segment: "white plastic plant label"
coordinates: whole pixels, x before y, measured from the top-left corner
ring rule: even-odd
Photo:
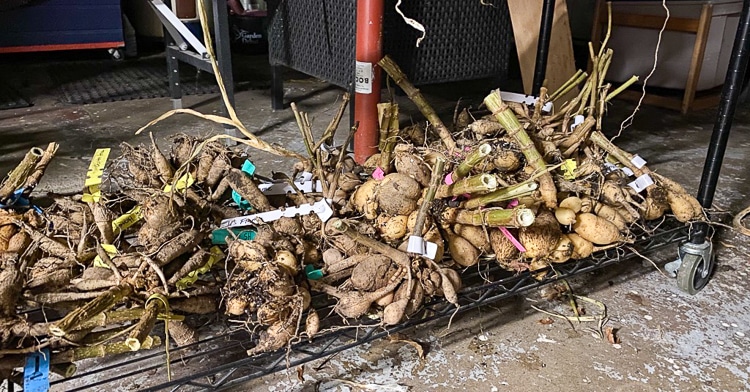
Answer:
[[[500,93],[503,101],[522,103],[531,106],[535,105],[538,98],[534,96],[516,93],[511,92],[501,91]],[[545,112],[550,112],[553,110],[553,106],[552,102],[548,102],[541,108]]]
[[[228,228],[248,226],[252,226],[261,223],[269,223],[284,217],[292,217],[307,215],[314,213],[320,218],[322,222],[325,222],[333,216],[333,211],[329,204],[330,199],[323,199],[311,204],[305,204],[295,207],[290,207],[238,217],[226,219],[221,221],[220,228]]]
[[[355,84],[355,93],[370,94],[372,93],[373,76],[373,68],[372,63],[356,61]]]
[[[576,115],[575,117],[574,115],[574,120],[572,124],[570,126],[571,131],[581,124],[585,121],[585,117],[582,115]]]
[[[638,155],[635,155],[631,160],[631,162],[636,168],[641,169],[647,162],[642,158]]]
[[[623,167],[621,168],[613,163],[605,162],[604,165],[606,169],[607,169],[605,174],[617,171],[617,170],[621,170],[626,176],[633,176],[634,172],[628,168],[627,167]]]
[[[430,259],[434,260],[437,252],[437,244],[427,241],[425,241],[423,237],[417,236],[410,236],[408,241],[407,252],[419,254]]]
[[[322,185],[319,179],[313,183],[312,178],[312,173],[308,172],[301,172],[294,181],[296,186],[302,193],[321,192],[322,190]],[[265,195],[281,195],[289,193],[297,193],[287,182],[275,182],[273,183],[263,183],[258,185],[258,187]]]
[[[631,181],[628,185],[632,188],[637,192],[641,192],[648,187],[654,184],[653,180],[648,174],[644,174],[637,178],[632,183]]]

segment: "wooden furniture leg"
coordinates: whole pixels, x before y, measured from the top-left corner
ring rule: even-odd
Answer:
[[[710,25],[712,12],[712,4],[703,4],[701,14],[699,19],[695,42],[692,55],[691,62],[681,107],[681,113],[686,115],[693,103],[695,98],[697,87],[701,72]]]

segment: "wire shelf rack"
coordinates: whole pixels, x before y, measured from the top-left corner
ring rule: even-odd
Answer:
[[[81,363],[77,374],[67,379],[52,380],[52,388],[56,390],[76,391],[109,388],[124,388],[128,390],[167,391],[221,390],[286,369],[310,362],[424,323],[440,319],[445,319],[556,281],[596,270],[617,263],[634,259],[688,239],[688,227],[673,220],[667,220],[640,233],[631,245],[598,252],[588,258],[557,265],[542,278],[535,272],[536,277],[528,272],[515,275],[501,269],[494,263],[484,263],[478,268],[470,268],[461,275],[466,286],[459,294],[460,309],[440,298],[428,301],[420,312],[399,325],[382,327],[377,319],[366,318],[346,326],[332,310],[334,302],[321,295],[313,297],[313,306],[321,316],[321,333],[311,341],[298,341],[286,350],[249,356],[245,352],[254,346],[258,337],[243,328],[228,328],[189,346],[170,348],[169,359],[173,376],[171,380],[167,380],[165,368],[167,357],[163,348],[112,359]]]

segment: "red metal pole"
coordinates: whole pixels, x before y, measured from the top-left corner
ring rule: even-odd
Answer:
[[[362,164],[367,158],[378,152],[377,148],[379,136],[378,132],[377,105],[380,100],[381,73],[377,63],[382,57],[382,23],[384,8],[384,0],[357,0],[356,60],[354,119],[360,123],[354,138],[354,147],[355,161]]]

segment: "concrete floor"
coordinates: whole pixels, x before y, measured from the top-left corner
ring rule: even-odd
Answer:
[[[525,391],[551,390],[608,391],[750,391],[750,294],[748,281],[750,250],[747,237],[719,227],[714,238],[718,267],[708,287],[694,297],[679,292],[673,279],[663,276],[647,262],[622,264],[570,280],[574,293],[603,302],[607,307],[610,326],[618,329],[621,345],[614,346],[593,336],[588,329],[596,325],[541,322],[548,317],[532,309],[531,305],[569,313],[565,302],[544,300],[541,289],[455,318],[448,329],[445,322],[429,323],[407,333],[428,348],[423,360],[410,345],[380,341],[349,350],[326,360],[305,365],[303,382],[298,379],[296,369],[255,380],[235,390],[302,391],[416,390]],[[26,86],[35,93],[35,106],[27,109],[0,111],[0,174],[8,171],[28,148],[56,141],[62,145],[38,191],[79,192],[91,154],[98,147],[117,147],[120,142],[137,143],[146,141],[147,135],[134,136],[135,130],[172,107],[168,98],[77,106],[63,105],[46,91],[47,80],[30,65],[17,77],[26,78]],[[684,115],[644,106],[616,143],[648,160],[650,167],[680,182],[692,192],[696,192],[716,109]],[[745,153],[750,145],[750,108],[747,104],[738,109],[714,205],[723,221],[747,206],[749,162]],[[266,140],[302,152],[303,147],[290,110],[271,111],[268,90],[251,90],[237,93],[237,113],[246,125]],[[313,127],[319,134],[336,109],[340,91],[316,80],[296,77],[287,81],[286,94],[314,119]],[[475,103],[492,87],[483,82],[425,88],[432,104],[449,117],[458,98]],[[207,135],[223,131],[219,126],[186,116],[172,118],[151,128],[158,140],[178,132]],[[219,103],[213,96],[193,96],[184,98],[184,105],[208,114],[218,112]],[[251,151],[252,156],[262,173],[292,167],[286,160]],[[633,105],[616,100],[609,115],[607,129],[613,131],[633,109]],[[653,260],[662,263],[674,258],[677,246],[652,256]],[[410,109],[404,111],[404,121],[421,118]],[[403,108],[413,108],[400,98]]]

